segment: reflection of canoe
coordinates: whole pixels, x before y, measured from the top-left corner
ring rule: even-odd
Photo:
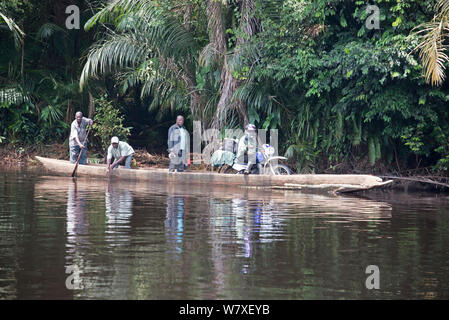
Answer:
[[[174,197],[184,197],[188,196],[203,197],[229,202],[236,199],[254,202],[272,203],[277,206],[295,208],[296,213],[304,209],[308,213],[315,212],[321,216],[325,215],[332,216],[350,216],[354,219],[359,218],[365,219],[374,218],[391,218],[391,206],[386,202],[363,199],[358,197],[309,194],[294,192],[287,190],[267,190],[240,188],[233,186],[216,186],[212,187],[204,185],[191,186],[160,183],[156,184],[144,182],[121,181],[119,184],[85,178],[78,178],[76,182],[77,189],[99,195],[112,188],[116,191],[123,190],[130,191],[133,196],[146,198],[146,194],[163,194]],[[35,196],[55,199],[65,199],[70,185],[74,185],[74,181],[70,178],[62,177],[42,177],[35,187]]]
[[[118,168],[112,171],[110,177],[118,177],[124,180],[139,181],[164,182],[191,185],[222,185],[241,186],[263,188],[280,188],[300,190],[311,190],[337,192],[338,193],[366,190],[391,184],[391,180],[383,182],[381,178],[369,175],[344,175],[312,174],[281,176],[259,175],[243,175],[221,174],[210,172],[197,172],[169,173],[167,169],[136,169],[130,170]],[[75,166],[68,161],[40,157],[36,157],[47,169],[53,172],[70,176]],[[77,173],[78,176],[100,177],[106,178],[106,169],[105,165],[79,165]]]

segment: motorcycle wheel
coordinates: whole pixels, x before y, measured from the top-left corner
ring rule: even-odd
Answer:
[[[220,173],[228,174],[232,174],[236,173],[236,170],[231,167],[233,166],[225,165],[224,165],[220,171]]]
[[[292,174],[290,169],[285,165],[281,164],[277,164],[279,165],[274,166],[273,169],[276,175],[290,175]]]
[[[251,175],[255,175],[259,174],[259,172],[257,166],[254,165],[251,169],[250,172]],[[245,170],[236,171],[234,168],[233,171],[236,174],[245,174]]]

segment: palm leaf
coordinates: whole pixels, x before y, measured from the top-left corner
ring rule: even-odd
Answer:
[[[20,89],[16,88],[3,88],[1,89],[0,90],[0,106],[1,104],[14,105],[19,105],[30,100],[29,96],[23,93]]]
[[[422,62],[425,78],[427,83],[431,83],[433,85],[441,85],[445,78],[445,68],[444,63],[449,61],[449,57],[446,53],[447,49],[447,45],[444,44],[445,36],[445,32],[447,32],[449,26],[446,20],[439,21],[435,21],[424,24],[418,27],[420,30],[414,33],[419,39],[419,43],[414,50],[418,50],[420,58]]]
[[[0,21],[3,20],[7,25],[13,34],[14,39],[16,47],[19,48],[23,43],[23,38],[25,34],[13,20],[9,18],[1,12],[0,13]]]
[[[187,90],[186,79],[187,70],[193,70],[196,62],[194,57],[197,50],[193,36],[184,28],[182,24],[159,8],[151,1],[127,1],[117,0],[109,3],[84,25],[87,30],[96,24],[103,23],[110,23],[114,25],[114,32],[109,28],[105,40],[100,40],[90,48],[80,79],[80,89],[86,85],[88,78],[96,78],[101,75],[113,73],[114,77],[121,82],[122,90],[126,91],[130,87],[141,86],[141,98],[152,97],[149,109],[160,107],[159,115],[166,110],[178,105],[189,106],[189,91]]]
[[[92,47],[88,55],[87,60],[83,68],[80,79],[80,88],[82,89],[87,83],[89,77],[97,78],[98,76],[107,74],[113,70],[129,67],[136,67],[142,63],[149,55],[149,49],[143,46],[129,35],[120,35],[114,34],[104,41],[98,43]]]
[[[449,61],[449,57],[446,53],[447,47],[444,42],[449,30],[449,1],[445,0],[439,0],[435,7],[435,15],[431,22],[425,23],[418,26],[413,29],[409,39],[413,38],[417,38],[419,42],[413,51],[419,51],[419,55],[422,62],[423,72],[427,83],[438,86],[445,80],[445,62]]]
[[[66,30],[53,23],[44,23],[39,29],[36,35],[37,39],[43,40],[47,39],[51,37],[55,34],[58,33],[62,33],[66,34],[67,32]]]

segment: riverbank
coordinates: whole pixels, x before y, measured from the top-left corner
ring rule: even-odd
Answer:
[[[62,144],[52,144],[50,145],[45,145],[22,147],[4,146],[0,147],[0,166],[3,167],[16,168],[40,166],[39,162],[35,160],[34,156],[43,156],[56,159],[65,160],[69,160],[69,156],[68,147]],[[152,154],[148,153],[145,149],[136,149],[134,157],[133,166],[138,168],[153,167],[168,168],[169,162],[169,158],[164,155]],[[97,162],[102,160],[95,157],[98,153],[96,149],[88,152],[88,161]],[[95,158],[89,158],[92,154]]]

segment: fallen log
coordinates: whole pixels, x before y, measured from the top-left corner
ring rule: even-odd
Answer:
[[[388,179],[397,180],[401,180],[413,182],[417,182],[431,184],[444,187],[449,188],[449,184],[432,180],[427,178],[421,177],[412,177],[414,178],[408,177],[386,176],[379,176],[377,177]]]

